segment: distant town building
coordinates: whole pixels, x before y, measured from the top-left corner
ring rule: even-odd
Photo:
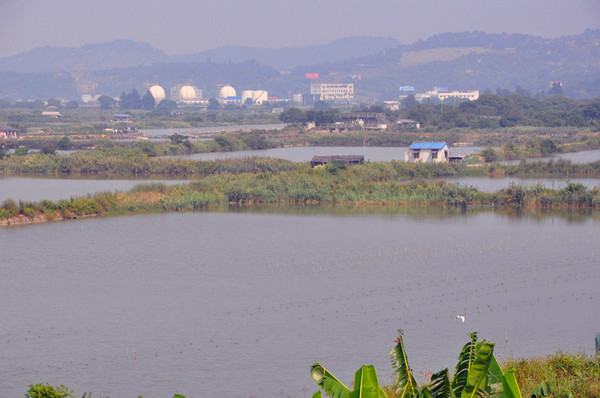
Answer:
[[[303,95],[300,93],[295,93],[297,94],[292,94],[292,101],[296,103],[303,103]]]
[[[395,123],[396,130],[418,129],[420,128],[420,124],[418,121],[411,119],[400,119]]]
[[[328,101],[333,101],[354,100],[354,83],[332,83],[312,82],[310,88],[310,93],[315,100]]]
[[[343,125],[350,129],[357,128],[363,130],[385,130],[387,127],[389,122],[383,113],[365,112],[350,112],[341,115],[340,120]]]
[[[18,130],[13,128],[9,126],[0,124],[0,139],[18,139]]]
[[[400,109],[400,102],[398,101],[384,101],[384,104],[385,108],[394,111],[396,111]]]
[[[262,104],[267,101],[269,100],[268,93],[267,91],[263,90],[245,90],[247,91],[242,91],[241,100],[242,104],[245,104],[248,99],[253,100],[251,101],[255,104]]]
[[[42,116],[52,117],[57,118],[63,117],[63,116],[59,111],[53,110],[42,111]]]
[[[469,91],[461,92],[457,91],[447,92],[437,92],[437,97],[442,101],[450,98],[461,99],[465,99],[471,101],[477,100],[479,97],[479,90]]]
[[[474,101],[479,98],[479,90],[463,91],[449,91],[445,88],[440,88],[438,87],[433,90],[415,94],[415,100],[419,102],[428,99],[436,99],[443,102],[448,99],[454,99]]]
[[[419,162],[426,163],[439,163],[443,162],[445,163],[449,161],[449,148],[445,142],[415,142],[409,147],[409,151],[405,155],[405,161],[413,163]]]
[[[113,121],[118,122],[128,122],[132,121],[130,119],[131,116],[128,114],[116,114],[114,115],[113,116]]]

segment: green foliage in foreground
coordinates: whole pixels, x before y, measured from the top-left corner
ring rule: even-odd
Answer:
[[[25,397],[30,398],[76,398],[75,393],[63,385],[56,387],[46,384],[39,383],[35,385],[30,385],[29,389],[25,395]],[[89,397],[91,398],[91,395],[84,394],[81,398]]]
[[[77,398],[75,392],[70,390],[63,385],[56,387],[52,386],[48,384],[38,383],[38,384],[28,386],[30,387],[25,396],[27,398]],[[92,393],[84,393],[80,398],[92,398]],[[183,395],[179,394],[175,394],[172,398],[187,398]],[[139,396],[138,398],[143,398],[143,396]]]
[[[457,397],[468,398],[496,397],[501,398],[521,398],[522,394],[516,379],[514,367],[503,372],[493,354],[494,344],[486,341],[477,341],[477,333],[470,334],[471,339],[463,348],[459,356],[459,361],[451,380],[447,368],[432,375],[430,383],[426,386],[418,387],[408,362],[402,338],[402,329],[399,334],[395,347],[391,350],[390,355],[396,377],[396,381],[389,392],[380,386],[373,366],[363,366],[356,372],[353,389],[348,388],[317,362],[311,366],[311,375],[316,384],[327,394],[334,398],[389,398],[393,397],[408,398],[453,398]],[[543,382],[528,395],[533,398],[549,397],[551,392],[548,384]],[[312,398],[321,398],[322,394],[319,390]]]

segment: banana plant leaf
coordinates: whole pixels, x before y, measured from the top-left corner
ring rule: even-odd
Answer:
[[[313,394],[312,398],[322,398],[322,394],[321,391],[318,391],[314,394]]]
[[[348,398],[350,391],[350,389],[342,383],[325,368],[316,361],[311,367],[311,376],[318,386],[327,394],[333,398]]]
[[[507,398],[511,395],[504,395],[505,388],[503,384],[504,373],[501,368],[495,356],[493,354],[492,356],[489,369],[489,375],[488,384],[491,390],[491,394],[496,398]]]
[[[551,393],[551,389],[549,384],[547,382],[543,382],[535,388],[530,395],[530,398],[540,398],[549,397]],[[570,398],[571,394],[569,394]]]
[[[393,369],[397,376],[395,383],[399,387],[396,392],[403,391],[399,398],[412,397],[418,393],[417,385],[413,373],[408,364],[408,362],[402,339],[403,332],[400,328],[398,331],[398,337],[396,341],[396,346],[391,350],[390,355]]]
[[[494,344],[486,341],[480,341],[476,346],[475,358],[472,362],[468,373],[467,382],[461,393],[461,398],[470,398],[481,397],[489,395],[488,374],[490,364],[493,353]]]
[[[502,398],[522,398],[522,396],[515,375],[515,369],[511,366],[504,374],[502,379],[503,393]]]
[[[458,358],[459,360],[457,364],[452,382],[452,388],[456,397],[461,396],[462,391],[467,384],[467,379],[472,362],[475,356],[476,345],[477,341],[477,332],[474,332],[470,334],[469,333],[470,341],[465,344]]]
[[[448,375],[448,370],[447,368],[443,370],[436,373],[431,376],[431,381],[429,385],[429,389],[431,394],[433,398],[456,398]]]
[[[370,365],[364,365],[355,373],[354,390],[348,394],[348,398],[387,398],[386,394],[380,386],[374,366]]]
[[[425,386],[419,391],[416,397],[419,398],[434,398],[434,397],[431,391],[429,390],[427,386]]]

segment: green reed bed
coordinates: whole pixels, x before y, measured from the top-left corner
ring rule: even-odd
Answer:
[[[307,165],[292,164],[291,170],[285,170],[291,165],[263,159],[210,164],[219,172],[210,169],[209,175],[189,184],[169,186],[157,183],[140,185],[128,192],[104,193],[54,202],[46,200],[35,203],[9,200],[0,205],[0,219],[43,216],[47,219],[73,218],[78,216],[159,211],[179,211],[203,209],[218,205],[293,204],[428,206],[484,206],[524,208],[532,207],[543,208],[561,207],[589,209],[593,210],[600,207],[600,188],[589,190],[581,184],[570,183],[563,189],[557,190],[547,189],[540,185],[526,185],[512,184],[508,188],[492,193],[482,192],[472,187],[423,178],[406,179],[406,174],[416,170],[425,175],[430,170],[418,168],[400,162],[376,163],[353,167],[337,164],[312,168]],[[443,170],[452,175],[454,168],[434,168],[436,176]]]
[[[22,156],[13,156],[0,160],[0,173],[9,174],[26,174],[30,173],[43,174],[54,174],[111,175],[120,176],[151,175],[188,176],[197,175],[202,176],[223,173],[246,173],[282,171],[295,169],[297,165],[289,161],[278,159],[257,158],[251,159],[231,159],[212,161],[197,161],[181,159],[150,157],[135,151],[111,150],[77,152],[69,155],[52,155],[37,153],[33,153]]]

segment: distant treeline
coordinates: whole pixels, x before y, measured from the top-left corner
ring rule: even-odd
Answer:
[[[363,109],[364,112],[383,112],[392,123],[400,119],[412,119],[418,121],[423,128],[445,129],[462,128],[485,129],[494,129],[521,126],[550,127],[585,127],[600,128],[600,98],[581,100],[575,100],[557,95],[549,96],[544,99],[538,99],[527,96],[513,94],[504,96],[491,94],[482,94],[478,100],[472,101],[455,102],[451,99],[446,100],[444,104],[417,103],[410,95],[404,102],[405,109],[394,112],[387,110],[380,106],[373,106]],[[318,127],[340,121],[343,113],[339,109],[317,110],[303,110],[293,107],[286,110],[279,115],[282,122],[302,124],[313,121]]]
[[[304,167],[309,163],[295,163],[287,160],[271,158],[242,158],[211,161],[199,161],[156,156],[158,151],[172,153],[186,153],[186,143],[163,143],[158,145],[148,142],[139,142],[127,147],[118,146],[75,152],[68,155],[57,154],[53,151],[29,152],[22,147],[9,156],[0,157],[0,174],[101,175],[126,177],[159,175],[187,177],[192,176],[207,176],[215,174],[234,174],[291,171]],[[495,163],[488,163],[476,166],[452,163],[409,163],[397,161],[385,162],[368,162],[363,167],[367,170],[385,170],[397,179],[405,179],[418,177],[431,178],[440,178],[452,176],[503,176],[572,178],[579,177],[600,177],[600,161],[583,164],[574,164],[567,160],[550,160],[535,162],[524,162],[514,165],[506,165]],[[217,144],[223,149],[227,145],[234,145],[227,150],[240,149],[235,146],[243,142],[231,137]],[[498,159],[487,159],[487,156],[496,155],[495,151],[488,149],[482,152],[486,160],[493,161]],[[372,177],[377,180],[381,171],[377,171]],[[505,148],[499,153],[504,154]]]

